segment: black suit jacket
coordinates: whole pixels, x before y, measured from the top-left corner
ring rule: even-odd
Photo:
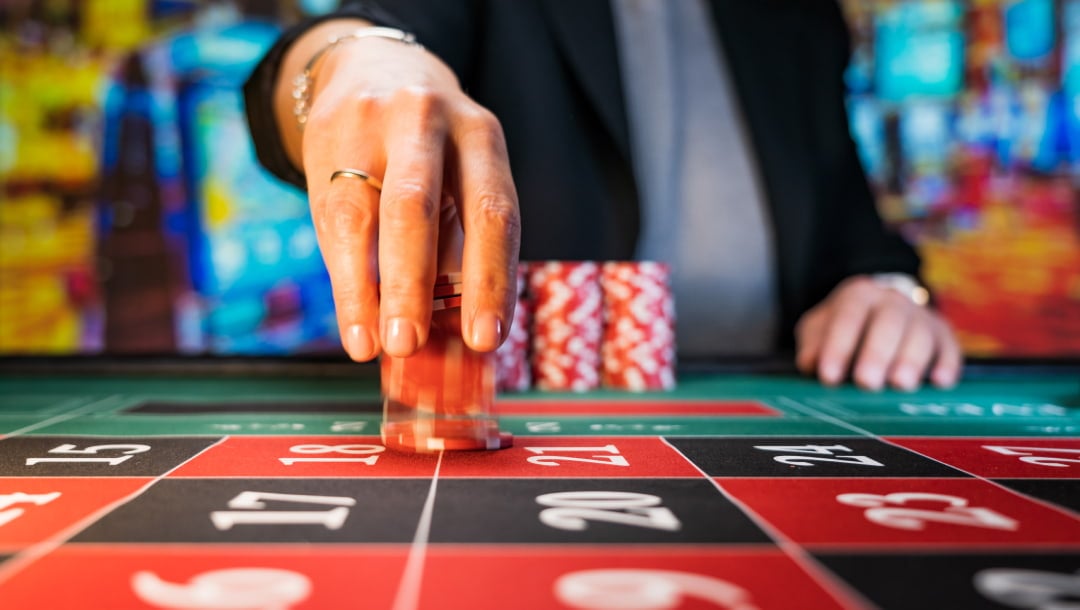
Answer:
[[[610,0],[384,0],[353,4],[334,14],[356,16],[409,31],[456,72],[468,94],[499,117],[504,129],[522,210],[522,259],[630,259],[638,234],[639,214]],[[911,247],[883,226],[849,135],[842,76],[849,57],[849,36],[836,0],[709,0],[713,16],[757,157],[774,228],[782,318],[781,344],[789,347],[796,318],[823,298],[842,278],[859,273],[895,271],[917,274],[919,262]],[[305,177],[284,158],[271,107],[273,85],[285,48],[313,21],[287,31],[256,69],[245,88],[249,117],[260,160],[280,177],[303,187]]]

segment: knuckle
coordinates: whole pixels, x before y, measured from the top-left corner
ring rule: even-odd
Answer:
[[[821,319],[824,314],[820,308],[815,308],[806,312],[798,321],[795,328],[796,335],[801,336],[811,332],[820,324]]]
[[[393,103],[395,107],[407,108],[412,114],[424,117],[431,117],[440,114],[443,107],[443,97],[428,85],[417,84],[400,87],[393,94]]]
[[[856,299],[865,303],[870,303],[878,300],[881,296],[882,288],[868,278],[862,277],[853,281],[849,288],[850,294]]]
[[[475,211],[474,223],[483,228],[498,230],[511,237],[516,237],[520,232],[520,220],[516,203],[506,196],[490,193],[479,195]]]
[[[369,91],[362,91],[355,94],[352,98],[353,112],[361,124],[366,124],[370,121],[376,121],[381,116],[385,109],[387,102],[385,95],[377,92]]]
[[[431,287],[425,288],[423,282],[411,275],[399,274],[398,275],[384,278],[381,283],[380,290],[381,308],[389,312],[415,312],[416,307],[420,304],[431,302]]]
[[[933,352],[928,349],[909,349],[902,350],[896,357],[895,362],[896,368],[901,369],[901,368],[922,369],[929,360]]]
[[[503,129],[501,123],[493,112],[483,107],[471,103],[467,110],[464,111],[464,118],[463,122],[467,131],[471,133],[482,133],[501,141],[503,137]]]
[[[369,298],[367,291],[362,283],[353,281],[348,277],[333,283],[333,295],[338,315],[351,320],[360,318],[362,313],[362,307]]]
[[[326,197],[320,213],[316,215],[316,228],[320,233],[338,241],[354,240],[369,233],[376,225],[377,221],[372,211],[358,202],[355,197],[350,197],[347,193],[337,192],[331,192]]]
[[[837,361],[847,361],[851,358],[853,351],[853,347],[839,341],[834,337],[827,337],[821,348],[821,356],[822,360]]]
[[[847,299],[834,305],[834,314],[833,318],[835,327],[840,328],[854,332],[857,327],[861,327],[870,312],[867,302],[861,299]]]
[[[859,357],[860,362],[877,366],[884,366],[892,359],[893,353],[886,348],[874,345],[868,345],[863,348]]]
[[[492,272],[485,272],[476,274],[469,279],[469,288],[474,295],[480,295],[485,298],[494,296],[501,297],[508,297],[510,294],[509,285]]]
[[[440,196],[428,185],[416,180],[405,179],[396,181],[391,192],[386,193],[388,201],[383,207],[384,213],[389,221],[406,224],[420,223],[432,224],[437,220],[440,209]]]
[[[385,106],[386,100],[383,94],[369,90],[360,90],[341,97],[330,98],[321,96],[316,97],[308,114],[307,123],[309,133],[317,129],[322,130],[333,130],[327,133],[332,133],[341,129],[343,121],[347,123],[354,123],[360,126],[366,125],[377,118]]]

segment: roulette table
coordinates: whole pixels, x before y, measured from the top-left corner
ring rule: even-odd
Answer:
[[[1080,599],[1080,374],[1075,365],[975,364],[957,389],[870,393],[852,387],[826,388],[775,361],[719,363],[684,367],[673,392],[531,392],[499,395],[496,408],[502,430],[514,433],[513,447],[494,451],[452,451],[412,454],[387,449],[380,442],[382,407],[377,369],[370,366],[276,361],[143,361],[5,365],[0,376],[0,605],[6,610],[37,608],[396,608],[1064,608]]]

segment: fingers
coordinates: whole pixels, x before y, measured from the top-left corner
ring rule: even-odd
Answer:
[[[898,389],[912,391],[918,389],[932,362],[935,362],[930,376],[935,385],[942,388],[952,387],[958,381],[962,366],[962,350],[946,323],[935,312],[919,308],[907,328],[889,374],[889,382]]]
[[[897,354],[908,327],[914,305],[900,294],[888,290],[877,301],[869,318],[862,343],[859,349],[853,376],[857,384],[865,389],[876,391],[882,389],[885,383],[887,373]]]
[[[384,350],[389,356],[408,357],[426,342],[431,319],[432,289],[440,258],[460,255],[463,275],[462,335],[471,348],[483,351],[495,350],[505,336],[513,313],[520,228],[518,206],[501,128],[493,116],[462,96],[455,98],[437,95],[422,87],[403,87],[387,97],[362,95],[351,118],[338,125],[313,107],[303,148],[314,220],[333,285],[343,343],[354,359],[367,360]],[[369,172],[384,184],[381,196],[370,184],[355,180],[337,180],[331,185],[319,181],[341,167],[353,167]],[[440,213],[441,207],[456,205],[461,217]],[[440,243],[440,219],[447,223],[444,229],[444,243]],[[339,138],[339,129],[357,136]]]
[[[313,106],[303,138],[303,158],[313,222],[323,258],[330,276],[342,345],[354,361],[368,361],[380,353],[377,248],[379,216],[379,191],[364,181],[350,178],[329,179],[336,170],[355,167],[379,179],[385,171],[386,158],[378,121],[378,107],[373,97],[347,104],[336,92],[328,90]]]
[[[930,368],[930,379],[939,387],[952,387],[959,378],[962,367],[962,351],[946,322],[934,311],[915,305],[898,293],[863,278],[844,282],[827,300],[804,315],[796,328],[798,347],[796,363],[800,370],[808,374],[816,370],[822,382],[831,385],[841,382],[853,361],[852,376],[860,387],[874,391],[882,389],[887,383],[898,389],[909,391],[917,389]]]
[[[380,279],[380,333],[383,350],[393,357],[408,357],[426,342],[431,318],[432,293],[437,263],[439,213],[442,199],[442,180],[446,127],[437,101],[420,90],[407,90],[399,97],[399,103],[412,107],[401,115],[409,118],[390,128],[391,136],[387,146],[388,160],[378,217],[378,255]]]
[[[935,316],[932,320],[938,351],[937,359],[930,376],[932,383],[941,388],[950,388],[956,384],[960,376],[963,363],[963,357],[961,348],[951,330],[943,320]]]
[[[462,266],[463,276],[462,329],[464,341],[476,351],[491,351],[498,347],[508,332],[516,300],[516,271],[520,238],[520,220],[517,197],[512,178],[502,131],[494,117],[486,112],[477,112],[461,121],[455,135],[459,186],[462,200],[460,206],[465,236]]]
[[[345,46],[323,60],[300,145],[319,242],[331,276],[343,342],[353,359],[371,359],[381,350],[396,357],[408,357],[426,342],[430,323],[433,285],[439,258],[439,204],[468,199],[468,223],[479,228],[476,243],[490,241],[491,224],[482,218],[507,216],[514,227],[499,248],[471,248],[465,274],[474,273],[464,289],[473,308],[466,324],[472,332],[475,346],[492,349],[498,344],[514,306],[504,293],[487,299],[475,293],[489,289],[512,294],[507,278],[514,272],[518,243],[516,198],[511,184],[505,146],[497,123],[462,92],[454,73],[433,55],[392,42],[371,39]],[[451,124],[455,133],[471,135],[469,148],[482,158],[446,161]],[[330,173],[348,167],[366,171],[385,185],[381,195],[367,183],[348,179],[327,183]],[[459,164],[469,183],[466,198],[458,177]],[[488,137],[476,137],[486,126]],[[499,266],[503,273],[484,271]],[[281,106],[291,108],[291,100]]]
[[[806,313],[798,323],[795,330],[797,347],[796,360],[796,365],[799,371],[808,375],[813,373],[816,368],[824,337],[824,330],[828,321],[826,307],[818,306]]]
[[[339,179],[311,196],[313,219],[317,237],[331,280],[338,322],[343,345],[352,359],[359,361],[371,360],[379,353],[379,345],[377,336],[379,304],[378,300],[375,249],[378,218],[378,192],[360,181]]]
[[[839,288],[837,294],[829,299],[834,302],[828,304],[830,311],[830,317],[825,329],[818,364],[818,375],[820,380],[827,385],[836,385],[843,381],[850,366],[872,308],[880,294],[869,280],[857,280]]]
[[[906,391],[914,391],[920,386],[922,379],[935,355],[937,348],[937,340],[935,326],[931,315],[919,312],[908,326],[907,330],[898,350],[889,375],[889,382],[895,388]]]

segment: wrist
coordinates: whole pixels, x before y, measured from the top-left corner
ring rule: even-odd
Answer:
[[[316,49],[301,70],[291,81],[292,87],[291,96],[294,101],[292,112],[295,120],[301,130],[306,124],[311,107],[313,94],[316,87],[316,82],[322,71],[323,66],[342,46],[370,39],[386,40],[412,47],[423,48],[412,34],[398,29],[378,26],[364,26],[345,33],[332,36],[327,39],[324,45]],[[329,68],[333,67],[334,62],[330,62]]]

